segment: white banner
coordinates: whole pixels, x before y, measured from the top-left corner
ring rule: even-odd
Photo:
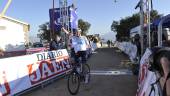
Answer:
[[[137,96],[160,96],[159,93],[159,88],[157,87],[160,87],[156,84],[152,84],[155,83],[157,79],[155,73],[148,70],[149,64],[148,65],[149,57],[152,53],[149,49],[147,49],[141,59],[140,64],[140,68],[138,81],[138,85]]]
[[[32,87],[41,83],[45,81],[53,78],[59,75],[63,74],[71,68],[71,67],[69,63],[69,56],[66,49],[62,49],[62,50],[53,51],[38,53],[35,54],[22,56],[9,58],[1,59],[0,60],[0,96],[13,95],[24,90]]]
[[[137,94],[135,95],[140,96],[161,96],[160,93],[160,85],[159,87],[158,83],[154,84],[156,82],[157,78],[155,73],[148,70],[149,65],[148,62],[149,64],[148,60],[149,62],[149,57],[152,53],[152,51],[148,49],[146,49],[146,50],[140,61],[140,67],[139,71],[138,84]],[[134,45],[127,42],[123,42],[121,43],[117,42],[115,46],[117,47],[128,55],[129,55],[129,56],[132,62],[133,60],[136,56],[137,50],[136,46],[134,46]]]
[[[123,43],[116,42],[116,45],[115,46],[117,47],[122,51],[127,54],[132,62],[134,62],[135,57],[136,59],[137,53],[137,49],[136,45],[135,45],[130,42],[121,42]]]

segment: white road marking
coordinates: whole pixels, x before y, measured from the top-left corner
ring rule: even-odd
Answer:
[[[93,70],[89,73],[92,75],[132,75],[132,72],[129,70],[117,70],[109,71],[97,70]]]
[[[95,52],[92,52],[92,54],[96,54],[98,52],[93,51]]]

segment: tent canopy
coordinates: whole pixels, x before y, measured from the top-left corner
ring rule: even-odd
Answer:
[[[153,21],[151,26],[153,27],[157,27],[159,24],[161,20],[165,19],[163,22],[163,26],[162,24],[163,28],[167,28],[170,27],[170,14],[168,15],[167,15],[155,20],[156,21]]]

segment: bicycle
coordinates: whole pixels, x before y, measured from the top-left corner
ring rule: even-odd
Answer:
[[[88,64],[82,64],[80,58],[79,59],[79,63],[78,64],[74,63],[72,63],[72,70],[68,77],[67,86],[68,90],[70,94],[75,95],[79,92],[80,85],[80,81],[81,83],[83,80],[83,82],[87,81],[86,84],[88,82],[89,84],[90,78],[90,68]],[[79,67],[80,71],[78,71],[78,69]],[[78,66],[79,65],[81,66]]]

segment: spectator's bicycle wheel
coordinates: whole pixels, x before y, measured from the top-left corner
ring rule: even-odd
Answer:
[[[80,75],[75,71],[74,71],[69,75],[68,80],[67,87],[69,92],[71,93],[69,94],[76,95],[78,93],[80,85]]]

